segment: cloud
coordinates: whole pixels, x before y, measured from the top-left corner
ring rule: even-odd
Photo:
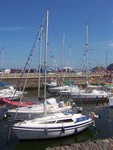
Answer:
[[[0,27],[0,31],[15,31],[28,30],[35,29],[33,27],[27,28],[29,27]]]
[[[3,31],[14,31],[23,30],[23,28],[21,27],[0,27],[0,30]]]

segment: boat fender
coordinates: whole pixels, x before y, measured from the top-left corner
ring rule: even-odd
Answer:
[[[62,128],[62,132],[64,135],[65,131],[65,128],[63,126]]]
[[[29,115],[29,120],[31,117],[31,112]]]
[[[47,128],[45,128],[44,130],[46,137],[48,135]]]
[[[94,117],[97,118],[101,118],[100,114],[98,115],[94,114]]]
[[[94,120],[94,118],[101,118],[101,116],[99,115],[97,115],[93,112],[92,112],[88,115],[90,115],[90,118]]]
[[[3,119],[7,119],[8,117],[8,115],[6,114],[4,114]]]
[[[88,115],[90,115],[90,118],[94,120],[95,117],[94,112],[92,112]]]
[[[78,134],[77,128],[76,127],[74,133],[77,134]]]
[[[71,103],[70,102],[66,102],[66,106],[71,106]]]

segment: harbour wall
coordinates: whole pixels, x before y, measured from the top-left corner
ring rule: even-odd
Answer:
[[[93,141],[89,140],[84,142],[76,143],[64,146],[60,146],[51,148],[49,147],[45,149],[48,150],[113,150],[113,138],[108,138],[110,139],[105,139],[91,140]]]
[[[16,85],[14,86],[18,87],[16,86],[23,87],[25,83],[25,81],[27,81],[26,84],[26,88],[37,88],[38,86],[39,75],[36,73],[37,74],[32,73],[34,74],[30,74],[27,78],[27,74],[26,74],[23,76],[22,76],[19,74],[13,74],[3,75],[1,79],[1,81],[11,84]],[[85,75],[78,76],[75,74],[73,74],[70,78],[70,75],[69,74],[65,74],[65,75],[62,79],[62,75],[60,74],[55,74],[53,75],[47,74],[47,81],[50,81],[52,77],[55,81],[56,79],[59,85],[62,81],[62,80],[67,81],[73,81],[74,85],[75,84],[81,85],[86,83],[86,79]],[[89,79],[89,83],[94,84],[104,84],[107,80],[107,82],[111,82],[112,79],[110,78],[103,77],[99,75],[90,75]],[[40,77],[40,82],[41,86],[43,85],[44,81],[44,77],[42,74]]]

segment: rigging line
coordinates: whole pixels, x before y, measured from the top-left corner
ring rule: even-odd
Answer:
[[[20,76],[20,80],[18,80],[17,88],[18,87],[19,88],[20,83],[23,76],[24,75],[27,68],[27,66],[29,70],[32,62],[32,60],[33,56],[38,43],[38,39],[40,38],[41,30],[44,26],[45,20],[45,16],[40,27],[40,29],[36,36],[35,40],[32,47],[29,55],[26,63],[23,70],[22,74]],[[29,62],[30,62],[30,63],[29,64]]]
[[[40,35],[42,31],[42,27],[44,27],[44,22],[45,22],[43,18],[43,21],[40,27],[40,29],[36,36],[36,37],[31,50],[26,63],[23,71],[20,77],[20,80],[18,82],[18,88],[20,83],[20,82],[24,74],[27,67],[28,65],[29,67],[26,80],[25,81],[24,87],[23,88],[22,95],[19,102],[18,108],[16,110],[15,118],[16,120],[18,110],[21,102],[23,98],[23,94],[25,89],[28,77],[30,70],[30,66],[32,62],[34,54],[34,53],[36,46],[37,42],[40,38]],[[29,62],[30,60],[30,64],[29,66]],[[16,94],[16,89],[15,92]]]
[[[34,56],[34,49],[32,48],[32,51],[29,56],[27,60],[27,62],[24,68],[24,73],[22,73],[21,78],[22,79],[22,76],[25,73],[26,67],[27,67],[29,59],[30,60],[30,64],[28,70],[27,76],[23,88],[22,94],[19,102],[18,108],[19,108],[19,107],[23,98],[23,94],[24,94],[25,88],[26,87],[27,81],[28,80],[29,72],[30,72],[30,65],[31,65],[33,59],[33,56]],[[41,28],[38,34],[37,34],[38,36],[36,37],[36,39],[35,39],[35,44],[37,42],[37,39],[40,39],[38,38],[40,34],[42,27]],[[15,119],[17,117],[17,110],[15,115]],[[32,58],[30,59],[30,57]],[[32,53],[32,55],[31,54]],[[34,47],[34,46],[33,46]],[[32,57],[31,56],[32,56]],[[18,109],[17,109],[18,110]]]
[[[90,49],[92,55],[94,59],[95,64],[98,64],[95,56],[94,53],[93,49]]]
[[[35,41],[33,45],[30,53],[28,57],[27,61],[25,65],[22,73],[20,77],[20,80],[18,80],[18,88],[19,86],[19,85],[23,76],[24,75],[27,68],[28,66],[28,74],[30,69],[30,68],[34,54],[37,42],[38,37],[39,35],[39,31],[36,37]]]

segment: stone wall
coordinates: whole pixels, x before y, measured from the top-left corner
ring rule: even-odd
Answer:
[[[100,139],[91,141],[90,140],[85,142],[75,143],[70,145],[64,146],[60,146],[51,148],[49,147],[45,149],[48,150],[113,150],[113,138],[108,138],[110,139],[103,139],[105,140]]]

